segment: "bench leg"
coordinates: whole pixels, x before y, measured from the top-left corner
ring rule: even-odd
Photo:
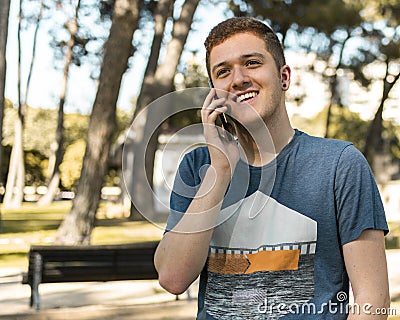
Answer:
[[[31,307],[33,306],[38,312],[40,309],[40,300],[39,291],[38,289],[41,282],[42,276],[42,265],[43,267],[42,256],[38,253],[34,253],[34,263],[33,282],[31,288]]]
[[[185,292],[187,296],[188,301],[191,301],[192,299],[190,291],[190,286]],[[176,295],[175,300],[177,301],[181,300],[179,298],[179,295]]]

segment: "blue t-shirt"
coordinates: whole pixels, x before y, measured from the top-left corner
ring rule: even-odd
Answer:
[[[253,167],[239,160],[223,202],[217,225],[214,229],[207,262],[200,276],[197,319],[238,319],[346,319],[349,288],[349,281],[343,259],[342,246],[358,238],[364,229],[388,230],[383,207],[376,184],[368,164],[362,155],[351,143],[312,137],[296,129],[295,136],[271,164],[261,167]],[[210,161],[207,147],[200,147],[186,154],[180,165],[170,201],[171,212],[167,224],[167,230],[171,230],[186,211],[196,193]]]

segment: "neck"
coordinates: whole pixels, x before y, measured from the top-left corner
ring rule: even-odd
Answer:
[[[238,130],[238,138],[241,148],[242,156],[250,165],[261,166],[266,164],[273,160],[292,139],[296,131],[291,126],[285,107],[285,112],[281,115],[280,119],[274,119],[270,121],[265,121],[265,126],[257,126],[257,130],[251,130],[251,134],[245,129]],[[268,129],[269,135],[266,132],[266,126]]]

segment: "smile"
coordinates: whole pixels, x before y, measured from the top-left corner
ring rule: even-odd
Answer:
[[[259,92],[253,91],[251,92],[250,92],[243,94],[239,95],[237,99],[238,102],[242,102],[255,97],[259,94],[257,93]]]

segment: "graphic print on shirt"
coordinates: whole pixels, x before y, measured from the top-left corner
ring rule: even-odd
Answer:
[[[220,220],[225,222],[215,228],[211,242],[208,264],[208,276],[205,300],[205,311],[216,319],[278,319],[289,312],[285,307],[300,306],[314,297],[314,257],[316,248],[317,232],[317,222],[285,206],[258,190],[248,197],[221,210]]]

